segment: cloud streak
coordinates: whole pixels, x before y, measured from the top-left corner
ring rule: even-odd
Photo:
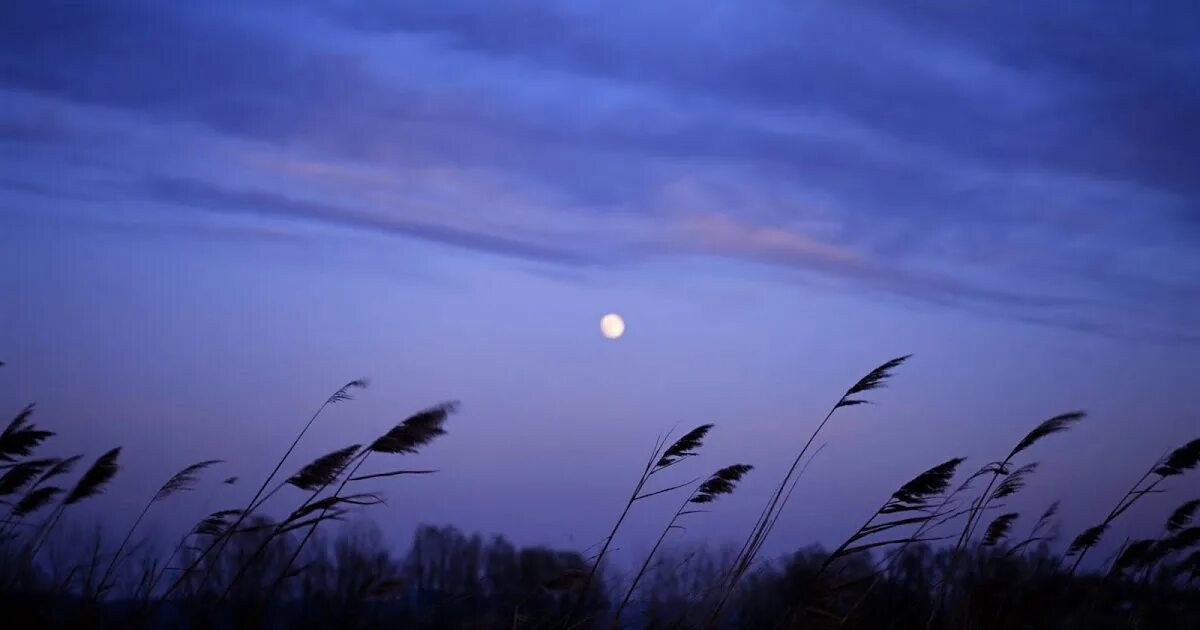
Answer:
[[[308,220],[348,228],[386,234],[395,234],[490,253],[562,264],[583,265],[596,262],[568,250],[518,239],[485,233],[481,231],[459,230],[433,224],[399,220],[388,216],[303,200],[268,192],[226,190],[200,181],[175,178],[155,178],[146,182],[145,195],[163,202],[194,207],[213,212],[229,212],[270,216],[279,218]]]
[[[669,255],[707,255],[816,274],[866,289],[955,306],[996,305],[1003,315],[1078,328],[1187,331],[1200,322],[1200,189],[1193,174],[1200,165],[1200,47],[1187,34],[1198,13],[1188,5],[1102,6],[1035,16],[1017,9],[925,10],[874,2],[798,6],[787,3],[657,3],[618,13],[592,2],[489,3],[460,0],[432,5],[365,1],[307,8],[285,3],[230,4],[210,13],[189,5],[131,2],[21,5],[0,29],[0,151],[37,153],[36,163],[5,166],[3,205],[50,192],[82,159],[103,175],[71,184],[77,199],[114,194],[147,211],[191,209],[367,230],[555,265],[598,268]],[[143,136],[168,128],[179,144],[148,149]],[[265,157],[260,162],[228,159],[250,153]]]

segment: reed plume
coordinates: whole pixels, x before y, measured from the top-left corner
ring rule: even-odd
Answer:
[[[1113,522],[1146,495],[1157,492],[1158,486],[1167,479],[1184,474],[1200,465],[1200,437],[1179,447],[1154,462],[1148,471],[1141,476],[1117,503],[1100,524],[1089,528],[1077,536],[1067,550],[1066,557],[1075,557],[1069,573],[1073,576],[1086,555],[1100,540]]]
[[[16,415],[0,434],[0,462],[12,462],[18,457],[29,456],[37,446],[55,434],[52,432],[39,429],[29,419],[33,414],[35,406],[32,402]]]
[[[56,511],[51,514],[40,534],[40,539],[34,546],[31,557],[35,556],[48,539],[52,531],[67,508],[88,498],[102,493],[105,487],[119,471],[117,460],[121,451],[121,447],[117,447],[100,456],[83,475],[62,501]]]
[[[0,496],[7,496],[20,491],[37,478],[47,469],[56,464],[58,460],[52,459],[24,460],[10,466],[0,477]]]
[[[362,445],[355,444],[332,452],[320,457],[306,465],[299,471],[286,480],[285,482],[302,490],[313,491],[331,484],[337,480]]]
[[[1194,499],[1185,502],[1177,507],[1168,518],[1165,527],[1166,532],[1171,533],[1176,533],[1189,525],[1194,521],[1197,511],[1200,510],[1200,499]]]
[[[369,447],[360,451],[358,445],[334,452],[312,463],[288,482],[313,494],[275,531],[274,536],[307,527],[307,531],[295,548],[274,582],[270,585],[267,595],[268,601],[291,572],[292,566],[321,523],[340,519],[346,511],[340,505],[374,505],[375,495],[360,494],[342,498],[341,494],[348,482],[410,474],[428,474],[434,471],[399,470],[360,476],[356,474],[372,453],[391,454],[414,454],[437,438],[446,434],[444,425],[449,416],[458,410],[458,401],[451,401],[431,407],[408,417],[371,443]],[[331,497],[317,501],[316,497],[341,477],[341,481]],[[305,520],[298,519],[319,509],[321,514]],[[228,594],[248,563],[224,592]],[[268,537],[256,553],[261,552],[272,537]],[[348,468],[349,472],[343,478],[342,473]]]
[[[795,457],[787,472],[768,501],[747,540],[738,554],[721,590],[721,595],[712,613],[709,625],[714,625],[738,582],[750,567],[777,522],[778,514],[785,506],[791,494],[792,481],[802,461],[816,439],[838,409],[869,403],[866,399],[855,396],[884,387],[894,371],[909,359],[911,355],[906,355],[885,362],[861,378],[842,395],[819,424]]]
[[[265,500],[263,496],[274,479],[306,433],[321,415],[325,409],[334,404],[352,399],[352,392],[357,389],[365,389],[368,385],[367,379],[356,379],[347,383],[337,390],[322,403],[298,433],[272,470],[249,501],[244,509],[239,511],[233,524],[226,530],[226,534],[216,538],[203,550],[169,587],[163,596],[164,600],[188,579],[190,575],[210,553],[217,549],[217,554],[223,549],[229,534],[236,531],[238,526],[256,510]]]
[[[818,570],[814,580],[841,558],[881,547],[935,540],[931,538],[920,539],[921,527],[942,516],[942,508],[930,509],[934,501],[943,495],[950,484],[958,468],[966,458],[959,457],[945,461],[919,474],[898,489],[867,519],[865,523],[831,553],[826,558]],[[918,526],[917,535],[905,537],[880,539],[879,535],[901,528]],[[896,517],[877,523],[878,518],[891,515]]]
[[[700,425],[689,431],[668,446],[665,438],[658,438],[631,493],[610,532],[604,539],[600,550],[594,559],[581,588],[581,592],[568,614],[564,623],[564,627],[570,627],[572,621],[588,597],[589,589],[602,562],[621,526],[636,502],[654,496],[676,490],[691,484],[695,480],[650,492],[643,492],[653,475],[660,473],[695,455],[702,446],[705,438],[714,426],[712,423]]]
[[[1081,411],[1074,411],[1055,416],[1042,422],[1024,436],[1003,460],[985,466],[986,473],[991,475],[988,483],[983,492],[972,505],[956,546],[956,558],[970,541],[980,516],[992,502],[998,498],[993,488],[1001,477],[1009,477],[1008,483],[999,482],[1006,496],[1013,494],[1025,484],[1026,479],[1036,468],[1036,463],[1021,467],[1014,472],[1010,466],[1014,457],[1027,450],[1046,437],[1063,432],[1071,428],[1087,415]],[[1010,475],[1016,475],[1016,479],[1012,481]]]
[[[1009,512],[1001,515],[995,518],[986,528],[981,544],[984,546],[995,546],[999,544],[1008,537],[1014,523],[1020,514],[1013,512]]]
[[[128,530],[124,538],[118,547],[103,574],[95,593],[97,597],[101,596],[109,586],[108,581],[119,562],[125,549],[137,528],[153,505],[176,493],[191,490],[196,482],[199,474],[204,470],[214,465],[221,463],[221,460],[212,459],[195,463],[184,468],[169,478],[147,502]]]
[[[611,623],[614,628],[619,627],[619,621],[622,613],[627,606],[639,583],[646,573],[653,559],[669,532],[680,527],[677,523],[681,517],[705,511],[697,509],[688,509],[690,505],[705,505],[715,501],[721,496],[730,494],[735,490],[736,484],[754,467],[744,464],[736,464],[717,470],[688,495],[667,524],[635,575],[615,613]],[[693,453],[701,446],[701,442],[708,428],[698,435],[689,434],[693,441],[688,448],[674,451],[672,457],[683,457],[682,453]]]
[[[1059,501],[1053,501],[1046,509],[1034,524],[1026,538],[1014,545],[1010,546],[1003,556],[1006,557],[1017,554],[1032,544],[1045,541],[1049,541],[1057,535],[1053,530],[1047,534],[1043,535],[1042,531],[1049,526],[1052,520],[1056,515],[1060,505]]]

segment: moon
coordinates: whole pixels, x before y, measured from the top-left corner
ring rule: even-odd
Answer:
[[[600,331],[604,337],[614,340],[619,338],[624,334],[625,328],[625,323],[621,316],[615,313],[610,313],[603,316],[600,321]]]

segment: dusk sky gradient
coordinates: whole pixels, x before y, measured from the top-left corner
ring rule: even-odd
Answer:
[[[112,508],[138,504],[178,467],[213,456],[228,460],[220,474],[260,480],[316,405],[348,379],[370,377],[371,387],[321,420],[288,470],[335,447],[368,440],[411,412],[447,399],[463,401],[444,438],[403,466],[439,468],[439,474],[382,483],[390,504],[370,514],[399,547],[421,521],[581,550],[605,535],[657,434],[713,421],[710,443],[679,480],[739,461],[756,465],[743,489],[693,524],[683,540],[739,543],[792,456],[841,391],[883,360],[913,352],[890,386],[837,418],[768,547],[774,554],[812,542],[837,544],[904,479],[955,455],[973,469],[1002,455],[1039,420],[1077,408],[1091,414],[1081,426],[1030,451],[1044,464],[1016,505],[1031,513],[1062,497],[1065,538],[1100,518],[1154,458],[1200,433],[1200,8],[1193,2],[960,3],[727,1],[630,3],[445,1],[435,2],[7,2],[0,20],[0,259],[0,405],[11,414],[32,400],[63,453],[124,447],[125,468],[108,494],[89,509],[123,528]],[[163,532],[242,500],[210,483],[156,519]],[[1157,528],[1168,509],[1198,487],[1194,477],[1175,481],[1171,495],[1150,497],[1113,539]],[[675,499],[641,509],[620,545],[625,553],[647,548]],[[603,339],[597,321],[615,310],[629,326],[620,341]]]

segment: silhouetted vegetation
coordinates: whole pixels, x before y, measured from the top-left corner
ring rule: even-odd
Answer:
[[[908,357],[885,362],[846,390],[799,448],[739,549],[680,548],[666,544],[673,533],[719,504],[753,470],[750,464],[729,464],[689,480],[669,477],[699,454],[715,426],[703,424],[673,440],[667,435],[656,440],[625,503],[596,551],[516,547],[501,537],[486,539],[447,527],[420,526],[407,553],[396,555],[364,516],[384,499],[379,487],[397,478],[436,472],[393,465],[444,435],[456,403],[446,403],[415,413],[372,440],[340,447],[302,465],[291,460],[296,447],[329,406],[348,401],[367,381],[351,381],[328,397],[305,423],[249,500],[199,517],[164,555],[148,552],[138,541],[146,514],[202,483],[235,487],[240,477],[211,474],[223,463],[212,458],[186,466],[168,478],[130,519],[122,540],[112,546],[99,535],[69,534],[68,555],[50,552],[74,506],[101,494],[120,477],[121,447],[106,451],[73,478],[84,458],[42,456],[55,433],[38,425],[33,404],[23,408],[0,434],[0,608],[8,627],[317,627],[489,628],[692,627],[785,628],[1200,628],[1200,499],[1188,497],[1168,515],[1158,536],[1128,541],[1095,572],[1083,572],[1083,560],[1147,494],[1162,492],[1200,465],[1200,439],[1180,446],[1153,462],[1107,514],[1056,552],[1058,503],[1031,520],[1004,505],[1035,476],[1039,463],[1029,459],[1047,438],[1068,431],[1085,419],[1082,412],[1063,413],[1038,424],[1001,457],[959,474],[967,460],[954,456],[904,481],[832,552],[810,547],[779,559],[762,559],[761,551],[817,449],[813,448],[824,428],[889,380]],[[679,497],[650,552],[624,578],[605,570],[607,556],[629,513],[649,497],[666,494]],[[292,507],[272,514],[265,503],[275,496]],[[368,460],[386,467],[374,473],[361,470]],[[331,535],[327,525],[357,517]]]

